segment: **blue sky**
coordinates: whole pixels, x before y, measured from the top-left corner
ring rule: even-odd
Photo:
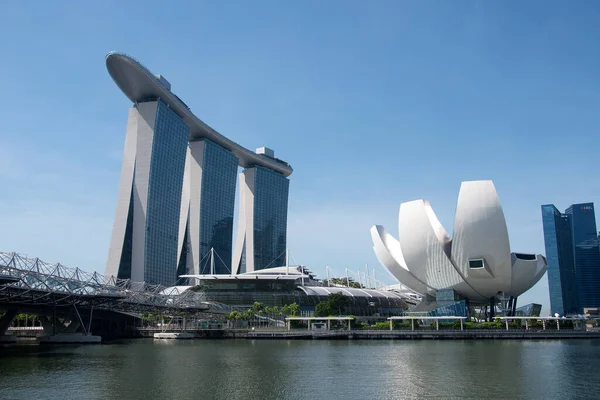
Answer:
[[[432,1],[174,2],[154,1],[52,2],[21,1],[4,3],[0,14],[0,71],[4,93],[0,98],[0,221],[0,248],[91,270],[104,270],[116,199],[127,112],[130,103],[111,80],[104,66],[104,55],[112,50],[128,53],[171,82],[173,90],[210,126],[250,149],[267,145],[296,169],[291,177],[288,240],[294,259],[323,274],[326,263],[341,274],[345,268],[364,270],[364,263],[377,268],[379,278],[385,274],[371,251],[369,227],[380,223],[396,235],[399,203],[420,198],[428,199],[445,227],[450,231],[461,180],[493,179],[502,201],[514,251],[544,253],[540,205],[553,202],[562,210],[572,203],[600,200],[597,186],[600,113],[600,6],[597,2],[509,1]],[[540,302],[549,310],[546,278],[521,298],[519,303]]]

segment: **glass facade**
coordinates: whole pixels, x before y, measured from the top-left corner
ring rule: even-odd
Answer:
[[[532,303],[531,303],[524,306],[517,308],[515,312],[515,316],[528,317],[536,317],[541,315],[541,311],[542,307],[540,304]]]
[[[183,177],[189,132],[188,127],[181,118],[164,103],[159,99],[158,103],[154,129],[148,187],[148,197],[146,215],[146,226],[144,272],[144,281],[151,284],[173,285],[176,281],[178,234],[178,228]]]
[[[231,274],[233,222],[235,199],[236,182],[238,167],[238,159],[232,152],[208,140],[205,140],[202,170],[200,217],[200,260],[209,260],[200,264],[200,274],[211,274],[209,255],[211,248],[215,250],[214,274]]]
[[[593,304],[600,305],[600,253],[596,231],[595,215],[592,203],[571,205],[564,214],[559,212],[554,205],[542,205],[542,211],[546,256],[548,264],[548,278],[551,308],[551,313],[564,315],[581,313],[586,304]]]
[[[598,246],[598,238],[597,233],[594,207],[593,203],[583,203],[570,206],[564,213],[569,216],[577,286],[580,312],[587,307],[600,307],[600,250]]]
[[[450,304],[442,305],[436,308],[428,313],[429,316],[439,317],[446,316],[456,316],[469,317],[467,304],[466,300],[462,300]],[[445,321],[440,320],[440,322],[452,322],[451,320]]]
[[[126,224],[126,228],[123,246],[117,276],[117,278],[122,279],[130,279],[131,277],[132,258],[133,236],[133,220],[134,206],[133,187],[132,189],[129,205],[128,214]]]
[[[254,269],[259,270],[269,267],[276,267],[285,265],[285,253],[287,245],[286,241],[289,180],[281,174],[266,168],[258,166],[256,167],[254,199]]]

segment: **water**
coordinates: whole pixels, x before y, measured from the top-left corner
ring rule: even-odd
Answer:
[[[204,340],[160,342],[143,339],[106,345],[42,347],[34,346],[7,347],[0,350],[0,399],[148,399],[152,398],[239,399],[400,399],[422,398],[519,399],[591,399],[600,397],[600,340],[540,341],[299,341]]]

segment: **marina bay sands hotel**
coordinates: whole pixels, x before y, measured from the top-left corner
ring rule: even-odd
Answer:
[[[273,151],[264,147],[252,152],[220,134],[195,116],[184,102],[172,92],[169,82],[162,76],[156,76],[134,59],[121,53],[109,53],[106,57],[107,69],[115,83],[134,104],[129,112],[115,218],[105,274],[151,284],[174,285],[182,274],[236,274],[285,265],[289,176],[293,171],[289,164],[275,157]],[[239,165],[244,169],[239,175],[240,195],[236,243],[232,246],[236,183]],[[218,257],[215,263],[206,263],[212,248]]]

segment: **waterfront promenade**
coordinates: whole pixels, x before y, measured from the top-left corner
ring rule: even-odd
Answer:
[[[565,339],[600,339],[600,330],[581,331],[569,329],[558,330],[491,329],[447,330],[435,330],[429,329],[413,330],[310,330],[299,329],[295,330],[271,329],[259,329],[255,330],[247,329],[188,329],[184,332],[195,333],[195,338],[250,339],[315,340],[325,339],[358,340],[459,340],[506,339],[538,340]],[[159,329],[146,329],[138,329],[140,337],[152,337],[154,333],[163,332]],[[181,329],[173,332],[182,332]]]

